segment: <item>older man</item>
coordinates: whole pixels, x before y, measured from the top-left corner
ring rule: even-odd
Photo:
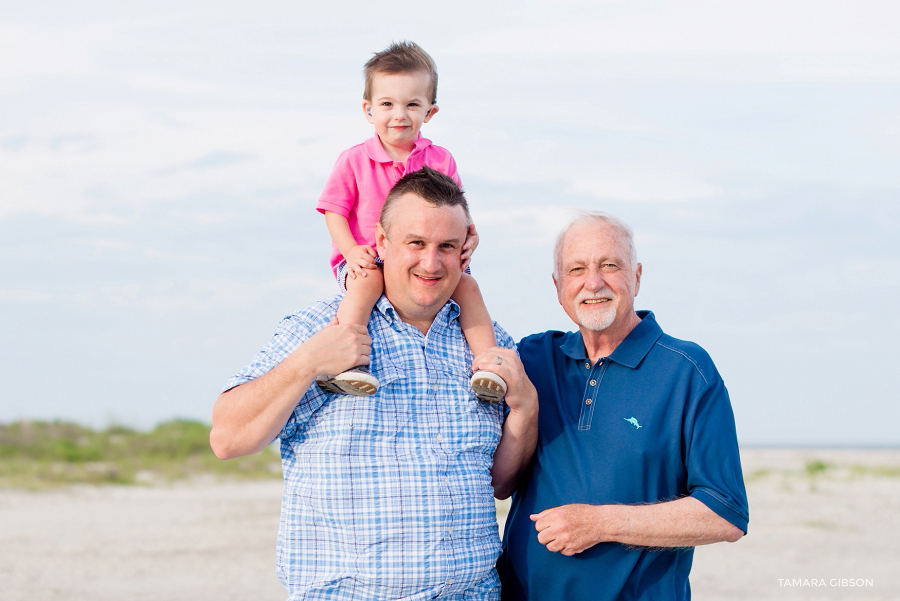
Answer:
[[[690,599],[688,577],[695,545],[738,540],[747,530],[748,514],[732,411],[727,391],[711,359],[698,345],[665,335],[651,312],[633,310],[643,268],[637,262],[630,228],[619,220],[603,213],[584,213],[559,235],[557,242],[553,279],[562,308],[579,328],[574,332],[550,331],[526,337],[518,347],[527,373],[538,391],[540,406],[538,442],[532,466],[516,490],[504,537],[504,550],[498,565],[505,599],[541,601]]]
[[[461,275],[460,256],[470,221],[463,193],[448,177],[427,168],[403,177],[388,195],[376,233],[377,250],[384,263],[385,294],[378,302],[366,327],[335,324],[339,295],[283,319],[273,339],[247,368],[234,377],[215,404],[210,442],[218,457],[227,458],[253,453],[280,437],[285,484],[278,544],[278,572],[292,599],[434,599],[462,600],[499,598],[499,582],[494,568],[500,545],[491,493],[507,494],[533,450],[536,437],[536,395],[505,332],[495,329],[502,347],[476,359],[476,366],[498,373],[509,385],[506,406],[476,401],[468,382],[471,355],[460,330],[457,305],[449,300]],[[362,363],[369,364],[383,386],[371,398],[330,394],[313,384],[317,376],[334,374]]]

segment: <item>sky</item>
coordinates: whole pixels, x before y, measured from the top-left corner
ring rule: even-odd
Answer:
[[[373,135],[361,112],[363,63],[394,40],[413,39],[433,56],[439,69],[438,114],[421,132],[455,156],[481,240],[471,265],[494,318],[516,338],[547,329],[574,329],[558,304],[550,277],[552,241],[576,208],[606,210],[632,225],[644,277],[635,307],[652,310],[667,334],[699,343],[711,354],[729,389],[742,446],[900,446],[900,380],[894,339],[900,330],[900,64],[900,4],[883,1],[646,1],[462,2],[395,6],[359,2],[61,1],[0,3],[0,360],[6,369],[0,400],[0,423],[20,419],[67,419],[98,427],[118,423],[144,428],[174,417],[206,420],[221,388],[267,342],[280,318],[337,291],[328,267],[329,237],[315,202],[339,152]]]

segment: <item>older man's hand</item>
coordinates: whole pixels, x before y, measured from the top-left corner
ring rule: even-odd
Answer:
[[[538,539],[549,551],[558,552],[563,555],[570,556],[580,553],[602,541],[600,513],[603,506],[580,504],[570,504],[544,510],[529,517],[534,521]]]

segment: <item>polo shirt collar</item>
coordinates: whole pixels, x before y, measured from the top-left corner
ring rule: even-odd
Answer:
[[[616,348],[608,359],[627,367],[636,368],[662,334],[662,331],[651,311],[636,311],[641,321]],[[567,356],[580,362],[586,359],[586,351],[580,331],[566,333],[560,345],[562,352]]]
[[[393,163],[394,161],[387,153],[381,143],[377,133],[371,138],[367,139],[364,143],[365,148],[370,159],[376,162],[385,163]],[[414,143],[414,148],[410,156],[426,148],[432,144],[431,140],[422,137],[421,131],[417,133],[417,138]]]

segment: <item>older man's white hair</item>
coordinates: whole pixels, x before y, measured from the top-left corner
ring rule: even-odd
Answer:
[[[576,215],[557,237],[554,249],[554,265],[553,276],[558,282],[561,265],[563,246],[568,233],[573,227],[585,224],[599,224],[613,228],[626,242],[629,252],[629,259],[632,270],[636,269],[638,264],[632,229],[626,222],[608,213],[600,211],[578,210]]]

